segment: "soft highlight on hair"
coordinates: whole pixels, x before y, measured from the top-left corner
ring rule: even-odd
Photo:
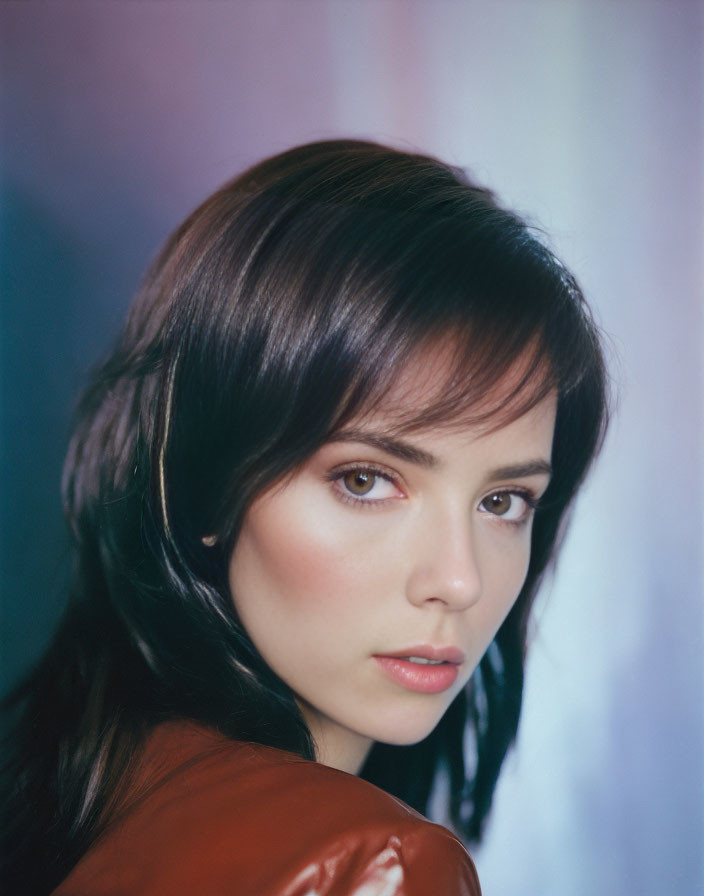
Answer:
[[[530,568],[521,594],[469,684],[428,739],[408,748],[376,744],[361,774],[423,811],[439,773],[450,777],[450,819],[467,839],[479,839],[504,756],[515,736],[520,712],[527,621],[534,595],[564,525],[566,511],[598,448],[606,423],[606,378],[597,330],[575,280],[523,222],[462,173],[430,158],[360,141],[330,141],[298,147],[253,167],[207,199],[170,238],[145,279],[122,336],[91,382],[79,407],[63,480],[64,505],[74,544],[74,571],[66,617],[44,658],[11,699],[22,711],[5,771],[12,793],[5,822],[8,881],[23,881],[22,893],[47,892],[66,875],[115,812],[144,738],[161,720],[186,717],[214,727],[229,737],[260,742],[314,758],[314,746],[291,691],[264,663],[237,618],[227,583],[227,564],[248,506],[259,493],[294,469],[346,424],[378,406],[413,359],[441,348],[448,360],[446,375],[427,407],[398,424],[405,429],[468,422],[499,426],[521,415],[552,390],[558,394],[552,481],[534,519]],[[513,384],[497,404],[497,382]]]

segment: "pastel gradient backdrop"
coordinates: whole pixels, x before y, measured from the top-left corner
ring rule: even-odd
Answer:
[[[339,135],[369,137],[427,151],[469,169],[546,230],[558,252],[576,272],[610,337],[619,408],[600,464],[581,498],[556,576],[539,603],[520,735],[501,782],[489,833],[476,858],[486,896],[692,896],[704,893],[703,644],[703,293],[704,123],[703,10],[698,0],[457,0],[231,0],[227,2],[6,2],[0,5],[2,88],[2,617],[3,679],[6,685],[37,655],[61,607],[66,561],[57,489],[70,409],[83,377],[116,332],[141,273],[163,238],[197,202],[243,166],[298,142]]]

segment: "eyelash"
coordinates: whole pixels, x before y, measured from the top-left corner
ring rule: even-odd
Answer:
[[[375,465],[352,464],[346,467],[338,469],[329,474],[327,478],[334,486],[338,498],[348,504],[366,509],[376,509],[397,498],[370,499],[352,494],[341,484],[344,477],[351,473],[366,473],[384,480],[398,487],[397,476]],[[522,499],[526,505],[526,511],[517,519],[504,519],[500,514],[493,514],[488,510],[481,511],[494,517],[496,521],[514,528],[522,528],[532,517],[539,504],[539,498],[530,490],[516,487],[498,489],[487,494],[479,503],[479,507],[489,498],[506,495]]]

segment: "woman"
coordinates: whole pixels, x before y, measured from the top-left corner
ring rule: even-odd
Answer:
[[[12,791],[6,824],[7,892],[69,894],[192,892],[254,894],[477,893],[474,870],[459,841],[367,782],[425,812],[432,788],[444,775],[449,783],[448,821],[467,842],[479,838],[504,756],[515,735],[520,711],[527,622],[534,594],[564,525],[566,512],[599,445],[605,424],[605,373],[597,333],[575,281],[521,221],[461,174],[434,160],[359,141],[331,141],[299,147],[255,166],[205,201],[172,236],[147,277],[120,340],[82,400],[64,474],[64,502],[75,546],[75,567],[66,617],[42,662],[12,698],[22,708],[6,770]]]

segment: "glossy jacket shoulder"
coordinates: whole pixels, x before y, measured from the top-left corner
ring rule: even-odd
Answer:
[[[150,739],[124,810],[55,892],[55,896],[266,896],[477,896],[480,890],[474,866],[462,843],[444,828],[431,823],[407,806],[365,781],[285,752],[252,744],[230,742],[207,730],[193,725],[173,723],[159,727]]]

